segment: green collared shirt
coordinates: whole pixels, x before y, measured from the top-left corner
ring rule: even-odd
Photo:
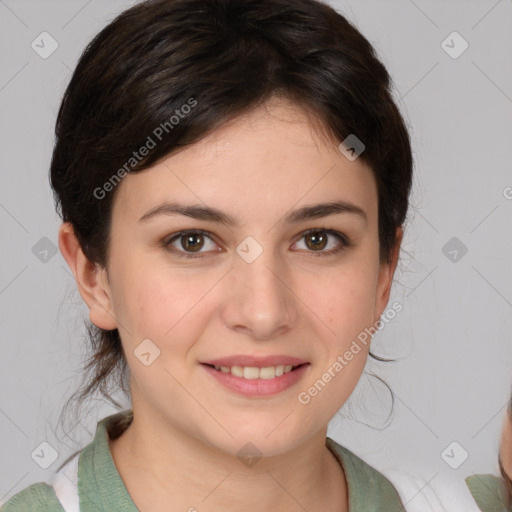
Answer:
[[[140,512],[131,498],[117,470],[110,451],[108,440],[110,425],[129,414],[130,410],[111,415],[98,422],[95,436],[92,442],[80,451],[78,462],[78,489],[80,512]],[[386,477],[346,448],[327,437],[326,444],[343,468],[347,479],[350,512],[401,512],[405,510],[396,489]],[[29,486],[13,496],[0,508],[0,512],[65,512],[53,488],[45,482],[38,482]]]
[[[476,503],[482,512],[510,512],[512,508],[507,505],[508,499],[505,486],[500,477],[488,474],[482,474],[480,475],[473,475],[465,479],[468,488]]]

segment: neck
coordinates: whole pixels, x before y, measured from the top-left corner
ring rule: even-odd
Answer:
[[[348,495],[345,477],[341,466],[325,444],[326,429],[320,431],[288,453],[262,458],[248,467],[239,459],[199,440],[163,421],[159,421],[147,414],[139,414],[134,410],[134,421],[119,438],[109,441],[111,453],[119,473],[135,504],[141,512],[156,512],[174,510],[194,511],[223,510],[227,512],[247,510],[248,503],[253,512],[321,510],[336,512],[348,512]]]

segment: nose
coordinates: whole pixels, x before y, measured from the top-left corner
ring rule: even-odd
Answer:
[[[248,263],[241,258],[237,257],[231,272],[226,297],[222,314],[224,323],[231,329],[238,331],[251,337],[256,340],[269,340],[281,336],[291,329],[296,324],[298,316],[298,299],[289,283],[290,275],[282,262],[272,256],[270,251],[264,251],[253,263]]]

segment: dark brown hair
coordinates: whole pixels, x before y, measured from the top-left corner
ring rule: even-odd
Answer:
[[[122,13],[97,34],[83,52],[64,95],[57,119],[50,177],[58,212],[64,222],[70,222],[85,254],[92,261],[107,269],[112,201],[115,193],[115,183],[124,173],[142,171],[166,156],[198,141],[223,124],[279,95],[293,101],[316,119],[333,141],[341,142],[352,133],[365,144],[365,150],[359,157],[372,169],[378,188],[378,229],[381,261],[390,261],[396,245],[396,228],[403,225],[408,208],[413,162],[409,136],[404,120],[392,98],[390,76],[369,42],[350,22],[328,5],[314,0],[148,0],[135,5]],[[89,323],[88,330],[93,354],[84,370],[93,374],[78,396],[79,400],[97,390],[117,406],[110,396],[107,382],[114,377],[127,393],[126,364],[117,328],[106,332]],[[155,147],[140,161],[133,161],[133,152],[145,145],[158,127],[166,127]],[[195,105],[186,115],[184,105]]]

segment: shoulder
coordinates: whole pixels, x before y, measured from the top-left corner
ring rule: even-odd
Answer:
[[[466,478],[465,481],[470,493],[481,511],[486,512],[506,512],[510,510],[509,505],[509,499],[506,488],[502,479],[496,476],[489,474],[476,474]]]
[[[341,457],[344,467],[350,472],[352,476],[364,477],[364,481],[381,487],[394,489],[393,484],[389,481],[387,477],[375,468],[366,462],[349,449],[328,438],[328,445]]]
[[[38,482],[30,485],[13,496],[5,503],[0,508],[0,512],[64,512],[64,511],[52,487],[46,483],[42,482]]]
[[[397,488],[403,501],[407,506],[407,512],[431,512],[459,510],[466,512],[481,512],[462,477],[445,473],[432,469],[432,476],[427,470],[423,471],[429,475],[426,479],[423,475],[413,475],[397,470],[391,470],[386,473],[392,480]],[[485,509],[485,512],[492,510],[496,512],[501,512],[501,509]]]
[[[381,510],[381,507],[385,506],[387,512],[398,511],[403,511],[404,507],[400,497],[396,489],[389,479],[382,473],[359,457],[349,449],[337,443],[330,438],[327,438],[327,445],[340,461],[343,467],[347,481],[351,507],[358,511],[368,511]]]
[[[106,504],[111,502],[113,493],[119,499],[126,501],[127,492],[111,457],[108,442],[109,434],[112,439],[119,436],[130,423],[133,418],[132,410],[118,412],[106,417],[98,422],[94,439],[82,449],[70,456],[61,465],[49,483],[43,482],[34,483],[14,495],[2,504],[0,500],[0,512],[65,512],[61,501],[67,509],[78,510],[78,499],[77,489],[84,496],[96,496],[100,484]]]

